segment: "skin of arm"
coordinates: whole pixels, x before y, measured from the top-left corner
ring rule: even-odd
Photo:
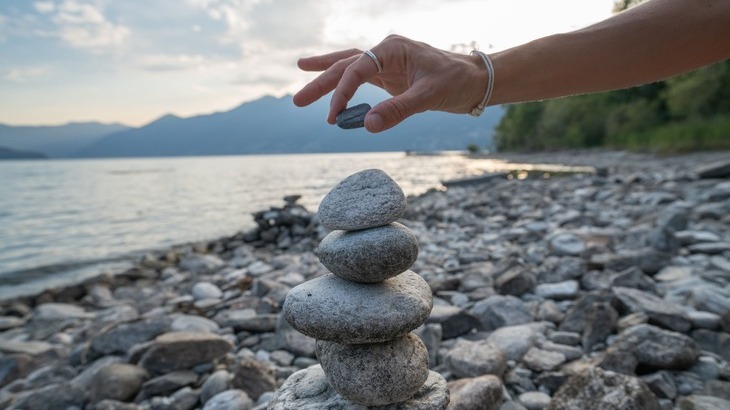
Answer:
[[[576,94],[614,90],[659,80],[726,59],[730,56],[730,0],[651,0],[604,21],[576,31],[549,36],[491,55],[495,71],[495,86],[489,105],[540,100]],[[411,115],[429,110],[466,114],[482,100],[488,79],[481,57],[446,52],[399,36],[390,36],[371,49],[384,66],[379,74],[373,61],[359,50],[351,49],[324,55],[300,59],[297,65],[305,71],[324,71],[321,75],[301,89],[294,97],[294,103],[299,106],[308,105],[333,90],[327,121],[334,124],[336,114],[343,110],[361,84],[368,82],[387,90],[393,97],[375,106],[365,118],[365,128],[371,132],[379,132],[395,126]]]

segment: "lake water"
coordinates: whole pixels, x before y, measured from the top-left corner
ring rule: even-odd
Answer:
[[[40,289],[78,281],[105,271],[119,271],[145,251],[233,234],[254,227],[250,213],[273,206],[282,206],[284,195],[302,194],[301,203],[313,211],[329,189],[347,175],[368,168],[379,168],[390,174],[408,194],[418,194],[440,185],[440,181],[515,167],[493,160],[471,160],[460,155],[408,156],[402,153],[360,153],[356,154],[324,154],[85,160],[22,161],[0,161],[0,299],[36,292]]]

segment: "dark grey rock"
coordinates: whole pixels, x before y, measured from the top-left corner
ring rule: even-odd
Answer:
[[[316,339],[352,344],[357,343],[375,343],[389,340],[413,330],[426,320],[432,307],[431,287],[418,275],[410,270],[400,275],[376,284],[359,284],[342,279],[333,275],[327,275],[311,280],[292,289],[287,296],[283,308],[284,316],[294,328],[307,335]]]
[[[33,409],[54,410],[67,410],[70,408],[82,408],[85,401],[85,391],[69,383],[52,384],[35,390],[19,393],[11,408],[19,410]]]
[[[172,321],[167,317],[157,317],[134,322],[112,325],[101,332],[91,340],[91,350],[98,355],[122,354],[126,354],[132,346],[146,342],[169,330]]]
[[[649,247],[633,250],[624,250],[619,253],[610,253],[593,255],[590,260],[590,265],[595,267],[617,271],[623,271],[631,267],[636,266],[648,274],[653,274],[659,271],[664,267],[668,265],[671,259],[669,254],[657,250]]]
[[[319,206],[318,215],[321,224],[331,230],[354,230],[370,228],[385,225],[395,221],[405,213],[406,207],[406,198],[400,187],[383,171],[376,169],[362,171],[347,177],[339,183],[324,197]]]
[[[429,376],[428,359],[428,352],[418,336],[411,333],[383,343],[347,345],[324,341],[317,341],[317,356],[331,386],[343,397],[355,403],[370,406],[379,406],[397,403],[410,399],[421,387]]]
[[[348,108],[336,115],[336,122],[339,127],[343,129],[351,129],[364,127],[365,116],[371,108],[370,104],[363,103]]]
[[[714,313],[721,316],[730,313],[730,292],[714,286],[696,286],[691,291],[691,300],[696,308],[700,310]]]
[[[237,309],[223,310],[214,316],[213,320],[222,327],[231,327],[237,331],[247,331],[259,333],[270,332],[275,331],[279,319],[277,314],[260,314],[253,309]]]
[[[707,179],[714,178],[725,178],[730,177],[730,161],[726,160],[720,160],[710,163],[701,165],[696,168],[695,172],[699,178]]]
[[[702,395],[693,395],[695,394],[684,397],[680,397],[677,401],[677,408],[680,410],[713,410],[726,409],[730,408],[730,400],[726,400],[721,398]]]
[[[429,368],[434,368],[438,363],[438,352],[440,348],[443,337],[442,338],[443,332],[440,324],[424,324],[413,331],[413,333],[420,337],[427,349],[429,356]]]
[[[226,370],[218,370],[210,375],[201,386],[200,397],[201,403],[205,404],[209,399],[222,392],[229,389],[231,380],[231,374]]]
[[[594,304],[597,303],[610,303],[612,298],[609,294],[600,292],[593,292],[584,295],[569,309],[564,319],[559,326],[559,330],[581,334],[587,326],[590,319],[589,315]]]
[[[590,352],[597,343],[603,343],[606,339],[616,328],[617,321],[619,316],[609,302],[597,302],[592,305],[589,310],[587,323],[582,335],[581,342],[583,348],[586,352]]]
[[[690,367],[696,362],[699,355],[699,348],[694,340],[680,333],[664,330],[654,326],[644,324],[632,327],[621,332],[612,346],[621,351],[630,352],[637,360],[639,365],[647,369],[660,370],[685,369]]]
[[[517,266],[498,276],[494,283],[496,289],[500,294],[505,295],[519,296],[525,293],[533,291],[536,285],[536,275],[528,268]]]
[[[490,342],[484,341],[471,341],[459,339],[449,351],[444,358],[444,363],[449,371],[458,377],[474,377],[487,374],[501,376],[504,372],[506,368],[506,358],[502,350]]]
[[[155,396],[169,396],[175,392],[185,387],[194,385],[198,380],[198,376],[195,372],[187,370],[178,370],[147,380],[142,386],[139,396],[141,398],[147,398]]]
[[[675,331],[682,332],[688,331],[691,327],[691,323],[684,310],[675,304],[666,301],[652,294],[635,289],[620,287],[616,287],[612,289],[614,294],[628,312],[643,312],[648,315],[650,322]]]
[[[526,305],[519,299],[513,296],[495,295],[476,303],[471,310],[471,314],[479,319],[484,330],[488,331],[500,328],[501,327],[529,323],[533,321],[533,317]]]
[[[344,279],[361,283],[376,283],[397,275],[405,271],[413,265],[418,255],[418,242],[415,236],[408,228],[396,222],[386,225],[369,229],[353,231],[334,231],[327,235],[321,242],[318,249],[319,257],[322,264],[334,274]]]
[[[276,393],[269,403],[269,410],[327,409],[338,410],[368,410],[366,406],[353,403],[343,398],[330,386],[320,365],[316,365],[297,372],[290,376]],[[436,372],[431,371],[425,382],[412,398],[407,401],[395,404],[378,407],[378,410],[445,410],[449,402],[449,395],[446,380]]]
[[[299,356],[310,357],[315,357],[316,340],[294,329],[284,317],[284,315],[279,315],[276,330],[276,337],[277,347],[291,352]]]
[[[640,377],[659,398],[675,399],[677,396],[677,386],[671,374],[665,370],[642,376]]]
[[[478,319],[461,308],[451,305],[435,305],[432,309],[427,321],[427,323],[436,324],[440,324],[442,331],[442,339],[451,339],[468,333],[473,329],[481,327],[481,323]]]
[[[479,377],[459,379],[448,383],[448,387],[450,392],[450,398],[449,409],[454,410],[468,410],[472,409],[495,410],[499,409],[503,398],[503,387],[500,378],[492,375],[479,376]]]
[[[12,354],[0,356],[0,388],[10,383],[15,380],[22,378],[29,374],[38,364],[36,359],[29,355],[25,354]]]
[[[656,397],[641,379],[634,377],[603,370],[599,368],[591,368],[570,378],[558,391],[553,398],[547,410],[610,410],[614,409],[631,410],[660,410]]]
[[[188,369],[200,364],[207,363],[223,356],[232,349],[232,343],[220,336],[208,333],[174,332],[169,332],[157,337],[152,343],[148,350],[144,353],[139,361],[139,365],[153,374],[161,374],[175,370]]]

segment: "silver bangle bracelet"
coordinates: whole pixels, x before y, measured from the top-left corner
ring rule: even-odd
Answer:
[[[480,104],[473,108],[469,113],[469,115],[478,117],[482,114],[490,99],[493,91],[494,83],[494,68],[491,60],[488,55],[481,51],[474,50],[469,54],[473,55],[476,54],[480,56],[484,63],[487,69],[488,77],[488,82],[485,94]]]

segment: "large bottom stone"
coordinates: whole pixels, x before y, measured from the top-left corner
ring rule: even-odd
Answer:
[[[335,410],[363,410],[367,409],[388,410],[445,410],[449,402],[449,394],[446,381],[438,373],[431,371],[426,381],[411,399],[404,402],[384,406],[370,407],[353,403],[343,398],[330,386],[320,365],[316,365],[297,372],[290,376],[276,393],[268,406],[268,410],[318,410],[322,409]]]
[[[426,380],[429,374],[428,361],[428,353],[422,341],[412,332],[391,341],[372,344],[346,345],[324,341],[317,341],[317,356],[331,386],[343,397],[355,403],[371,406],[385,405],[405,401],[412,397]]]

